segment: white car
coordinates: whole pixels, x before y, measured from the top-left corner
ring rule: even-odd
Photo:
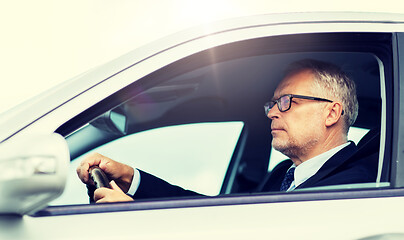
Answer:
[[[266,15],[228,20],[181,32],[136,50],[60,85],[0,115],[0,239],[220,239],[270,238],[275,239],[359,239],[404,238],[404,222],[400,220],[404,213],[404,89],[401,85],[404,80],[404,15],[360,13],[298,13]],[[293,61],[307,58],[325,60],[339,65],[358,84],[359,116],[350,133],[350,138],[363,148],[364,154],[379,154],[377,181],[373,183],[330,186],[289,192],[254,193],[266,174],[284,158],[271,149],[270,121],[264,114],[263,104],[271,98],[286,66]],[[139,200],[127,203],[89,204],[86,187],[77,178],[75,168],[85,154],[95,151],[154,174],[174,184],[211,196],[207,197]]]

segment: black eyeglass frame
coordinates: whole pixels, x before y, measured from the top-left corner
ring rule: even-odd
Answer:
[[[286,94],[275,100],[273,100],[264,104],[264,107],[266,115],[267,117],[269,112],[275,105],[276,104],[280,112],[284,112],[288,111],[291,107],[292,99],[295,98],[305,99],[309,100],[322,101],[329,102],[333,102],[332,100],[316,97],[302,95]],[[282,98],[286,96],[289,97],[289,105],[287,109],[283,110],[281,110],[281,107],[279,101]],[[344,112],[345,111],[342,111],[342,115]]]

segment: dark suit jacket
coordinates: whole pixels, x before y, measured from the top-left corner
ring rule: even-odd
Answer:
[[[297,189],[314,187],[332,185],[358,183],[376,182],[378,156],[377,152],[370,154],[359,151],[352,141],[349,145],[338,152],[333,156],[320,168],[318,172],[296,188]],[[200,194],[172,185],[161,179],[140,170],[141,178],[141,182],[137,191],[133,197],[136,199],[141,198],[173,197],[186,196],[196,196]],[[292,164],[292,160],[286,160],[277,165],[272,172],[267,175],[262,183],[255,192],[260,192],[279,191],[281,183],[286,172]]]
[[[296,188],[297,189],[324,186],[344,184],[360,183],[375,182],[377,177],[378,155],[378,151],[371,154],[367,154],[361,151],[360,152],[352,141],[348,146],[342,149],[330,158],[319,170],[319,171]],[[259,186],[258,191],[262,192],[273,191],[279,191],[281,183],[286,172],[292,164],[292,160],[286,160],[277,165],[270,174],[267,175],[263,183]]]

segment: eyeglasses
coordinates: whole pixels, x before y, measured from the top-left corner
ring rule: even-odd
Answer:
[[[299,95],[287,94],[288,95],[284,95],[277,99],[269,102],[265,103],[264,107],[265,111],[265,115],[266,113],[267,117],[269,112],[275,104],[277,104],[279,111],[282,112],[288,111],[291,107],[292,99],[295,98],[305,99],[318,101],[333,102],[333,101],[327,99],[315,97]]]

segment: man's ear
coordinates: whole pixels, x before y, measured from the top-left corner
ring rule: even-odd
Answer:
[[[339,102],[333,102],[329,104],[328,105],[325,110],[326,110],[326,118],[325,123],[327,127],[329,127],[337,123],[341,117],[343,113],[342,104]]]

